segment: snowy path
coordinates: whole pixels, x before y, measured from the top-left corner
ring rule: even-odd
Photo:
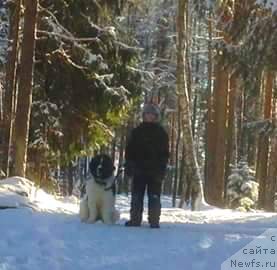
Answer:
[[[129,203],[127,197],[120,197],[117,204],[122,214],[119,225],[110,226],[99,223],[92,225],[80,223],[77,214],[78,207],[76,203],[55,201],[52,197],[45,195],[49,204],[49,209],[45,209],[47,204],[39,201],[37,205],[43,205],[43,211],[37,212],[27,208],[0,211],[0,227],[1,231],[0,246],[0,270],[57,270],[102,269],[125,270],[129,269],[136,270],[191,269],[196,270],[200,269],[211,270],[219,269],[222,262],[268,228],[276,226],[276,215],[260,213],[243,213],[214,209],[193,213],[186,210],[170,208],[163,208],[161,222],[161,230],[151,230],[145,221],[142,228],[126,228],[122,225],[128,217],[128,207]],[[166,199],[162,205],[168,206]],[[148,220],[145,215],[144,220]]]

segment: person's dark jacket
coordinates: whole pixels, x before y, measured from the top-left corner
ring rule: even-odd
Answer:
[[[135,170],[140,170],[158,175],[164,175],[166,168],[169,156],[169,141],[167,133],[161,125],[157,123],[153,123],[143,122],[131,132],[125,151],[125,157],[127,166],[128,166]]]

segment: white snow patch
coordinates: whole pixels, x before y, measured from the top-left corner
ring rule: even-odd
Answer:
[[[78,216],[78,209],[79,199],[72,197],[63,199],[55,197],[37,189],[33,192],[33,184],[23,178],[14,178],[0,181],[1,196],[11,200],[15,200],[14,191],[19,189],[34,195],[28,198],[35,207],[30,208],[10,209],[0,210],[0,226],[1,230],[0,253],[0,270],[29,270],[33,269],[48,270],[88,270],[126,270],[130,269],[135,270],[147,269],[152,270],[166,270],[170,269],[179,270],[185,269],[202,270],[209,270],[220,269],[220,265],[228,258],[269,228],[276,227],[277,221],[276,213],[253,212],[247,213],[210,207],[203,211],[192,212],[186,209],[171,208],[171,197],[162,197],[161,229],[149,229],[147,219],[147,200],[145,200],[145,208],[142,227],[138,228],[127,228],[123,225],[129,217],[130,197],[124,196],[117,196],[117,207],[121,213],[121,220],[115,225],[106,225],[100,222],[93,224],[81,223]]]

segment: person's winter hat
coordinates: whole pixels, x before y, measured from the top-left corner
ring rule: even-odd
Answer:
[[[145,113],[150,113],[156,115],[157,119],[158,122],[160,119],[160,113],[161,115],[159,107],[154,104],[145,104],[143,108],[143,117]]]

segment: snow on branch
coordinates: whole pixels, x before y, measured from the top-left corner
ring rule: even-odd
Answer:
[[[244,126],[247,130],[248,129],[256,131],[261,135],[265,135],[269,136],[274,135],[277,131],[277,127],[275,122],[275,118],[269,118],[267,119],[266,119],[245,123]]]
[[[150,79],[153,79],[155,76],[154,72],[151,72],[146,70],[140,69],[133,67],[127,65],[127,69],[130,71],[134,72],[139,73],[142,77]]]
[[[60,49],[58,49],[52,52],[53,53],[46,55],[49,57],[53,56],[57,56],[60,59],[66,63],[67,63],[74,67],[75,68],[79,69],[80,70],[87,70],[88,68],[84,66],[81,66],[73,62],[73,61],[70,57],[65,51],[66,50]]]
[[[59,28],[68,35],[72,37],[74,37],[74,35],[69,31],[62,25],[61,25],[56,17],[52,12],[45,8],[41,6],[39,6],[40,11],[42,11],[48,14],[54,21],[54,22],[58,28]],[[46,19],[48,19],[47,17]]]
[[[114,132],[110,129],[108,125],[105,124],[101,121],[96,120],[88,127],[90,128],[94,128],[95,126],[100,128],[109,136],[113,138],[115,136]]]
[[[132,53],[142,52],[145,49],[138,47],[133,47],[121,42],[117,41],[114,43],[116,44],[121,48]]]
[[[73,42],[99,42],[100,40],[100,39],[96,37],[97,38],[77,38],[73,36],[68,36],[61,34],[60,34],[56,32],[52,32],[41,30],[37,30],[38,33],[50,36],[58,37],[67,41]]]
[[[103,88],[104,86],[104,91],[113,96],[117,96],[123,99],[125,101],[123,102],[128,102],[127,97],[128,93],[129,94],[131,93],[123,86],[122,85],[118,87],[112,87],[108,86],[106,82],[105,82],[107,79],[110,80],[110,74],[108,75],[100,75],[102,76],[95,74],[97,75],[95,78]]]
[[[261,6],[267,9],[271,9],[273,12],[276,11],[277,11],[277,1],[275,0],[256,0],[256,4]]]

